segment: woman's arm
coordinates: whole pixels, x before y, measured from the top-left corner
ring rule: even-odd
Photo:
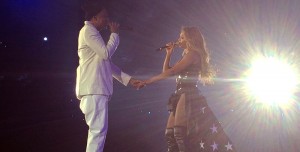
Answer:
[[[190,52],[185,55],[182,59],[182,60],[178,62],[175,66],[162,72],[161,74],[154,76],[151,78],[145,81],[146,84],[150,84],[160,80],[162,80],[174,75],[180,72],[186,68],[190,65],[194,63],[195,57],[196,56],[195,52],[190,51]]]
[[[164,72],[169,69],[171,68],[170,63],[171,56],[174,50],[175,44],[174,42],[171,42],[165,45],[169,47],[166,48],[166,56],[164,61],[163,68],[162,72]]]
[[[170,63],[171,53],[167,53],[164,61],[163,68],[162,72],[164,72],[171,68],[170,65]]]

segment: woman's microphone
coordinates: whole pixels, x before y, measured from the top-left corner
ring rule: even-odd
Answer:
[[[161,48],[156,49],[156,51],[162,51],[167,48],[171,46],[164,45],[166,46],[159,47]],[[174,43],[174,47],[177,47],[178,46],[178,42],[172,42]]]

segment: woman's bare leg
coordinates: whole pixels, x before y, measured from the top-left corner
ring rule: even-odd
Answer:
[[[187,121],[185,107],[186,101],[185,94],[181,94],[180,98],[177,105],[175,117],[174,134],[174,136],[176,140],[178,147],[179,151],[182,152],[187,152],[188,150],[186,139],[186,133]]]
[[[172,111],[169,116],[166,128],[173,128],[175,123],[175,117]]]
[[[186,104],[185,101],[185,94],[182,94],[180,97],[179,101],[177,105],[175,117],[175,122],[174,126],[179,126],[186,127],[187,123],[186,117],[185,104]]]

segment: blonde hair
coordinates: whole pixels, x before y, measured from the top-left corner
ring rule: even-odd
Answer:
[[[205,39],[204,38],[200,31],[197,27],[182,27],[181,31],[185,37],[186,39],[186,45],[188,50],[191,51],[195,51],[199,54],[200,58],[201,65],[200,67],[199,78],[204,85],[207,84],[212,84],[213,82],[213,78],[216,74],[215,70],[213,68],[210,64],[210,60],[209,51],[206,47]]]

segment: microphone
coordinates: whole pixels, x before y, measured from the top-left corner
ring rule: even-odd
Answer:
[[[156,51],[162,51],[167,48],[171,46],[164,45],[166,46],[159,47],[161,48],[156,49]],[[174,47],[177,47],[178,46],[178,42],[174,42]]]

